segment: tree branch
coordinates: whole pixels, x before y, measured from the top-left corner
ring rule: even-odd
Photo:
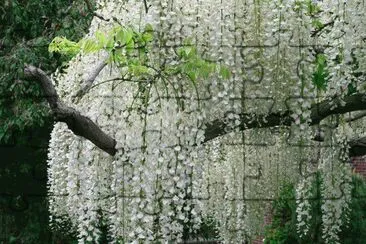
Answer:
[[[60,99],[53,85],[51,80],[44,71],[40,69],[30,65],[26,65],[24,71],[25,77],[39,81],[45,94],[47,100],[50,106],[56,121],[65,122],[70,130],[76,135],[81,136],[92,142],[92,143],[109,154],[113,156],[116,152],[116,141],[111,137],[101,130],[92,120],[85,116],[81,115],[78,111],[71,107],[66,106]]]
[[[289,116],[288,112],[283,113],[273,113],[266,115],[246,114],[248,113],[239,114],[239,121],[240,123],[235,126],[232,125],[236,122],[228,123],[228,119],[216,119],[206,124],[205,135],[204,143],[205,142],[209,141],[215,138],[236,130],[239,129],[240,131],[253,128],[267,128],[281,125],[285,125],[289,126],[293,122],[293,118]]]
[[[311,116],[312,122],[309,124],[313,125],[318,124],[324,119],[331,115],[342,114],[355,111],[366,110],[366,94],[353,94],[355,95],[348,96],[344,98],[336,98],[330,101],[328,100],[322,102],[314,105],[311,108]]]
[[[265,128],[284,125],[288,126],[295,121],[291,116],[292,112],[288,110],[288,111],[281,113],[275,113],[256,115],[258,114],[239,114],[239,122],[236,126],[232,126],[233,123],[228,123],[227,119],[228,115],[223,118],[214,120],[206,124],[204,143],[217,137],[239,129],[240,130],[255,128]],[[344,98],[336,98],[332,100],[326,100],[311,106],[311,116],[310,114],[311,121],[310,125],[315,125],[320,123],[324,119],[331,115],[338,114],[344,114],[344,113],[362,110],[366,110],[366,94],[355,94]]]
[[[364,112],[361,112],[351,117],[346,119],[345,121],[347,122],[351,122],[356,121],[366,116],[366,111],[362,111]]]
[[[331,21],[324,24],[320,27],[316,29],[313,32],[312,30],[311,37],[313,37],[317,35],[321,32],[327,27],[329,26],[333,26],[335,21],[336,20],[331,20]]]
[[[361,156],[366,155],[366,137],[362,137],[360,138],[356,138],[350,141],[349,144],[350,148],[349,151],[349,155],[350,157]]]
[[[26,77],[39,81],[56,120],[67,124],[69,129],[76,135],[84,137],[93,143],[98,147],[111,155],[115,155],[116,151],[116,143],[115,139],[111,137],[101,130],[98,125],[88,118],[73,108],[66,106],[60,99],[52,83],[51,79],[47,76],[45,72],[40,69],[30,65],[26,65],[24,72]],[[290,126],[294,121],[291,115],[291,111],[289,110],[281,113],[259,114],[251,114],[245,113],[239,114],[237,125],[233,126],[236,120],[231,121],[226,118],[231,117],[227,115],[220,119],[216,119],[206,124],[204,143],[235,130],[244,130],[254,128],[267,128],[277,126]],[[324,119],[333,114],[342,114],[355,111],[366,110],[366,94],[355,94],[344,98],[336,98],[332,100],[327,100],[311,106],[311,121],[310,125],[314,125],[318,124]],[[366,137],[355,139],[349,142],[351,148],[350,151],[350,156],[366,155]],[[94,72],[91,76],[95,78],[102,68],[98,68],[99,71]],[[87,80],[92,83],[93,79],[91,78]]]
[[[83,83],[83,87],[72,97],[75,99],[79,99],[83,97],[89,90],[91,88],[94,81],[99,74],[104,68],[107,64],[107,60],[106,60],[102,62],[98,64],[98,65],[95,69],[90,75]]]
[[[84,0],[84,1],[86,4],[88,11],[94,16],[104,21],[105,21],[109,22],[110,20],[111,19],[106,19],[102,16],[98,14],[94,11],[94,7],[92,5],[89,0]]]

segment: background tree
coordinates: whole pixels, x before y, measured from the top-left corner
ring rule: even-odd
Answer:
[[[48,227],[47,195],[46,182],[47,146],[49,138],[49,133],[53,120],[44,101],[44,95],[39,84],[25,80],[23,74],[24,64],[30,63],[42,68],[49,74],[55,71],[57,67],[64,66],[70,58],[48,52],[48,45],[54,37],[60,35],[77,41],[85,34],[93,15],[92,9],[95,1],[88,2],[89,6],[83,1],[58,0],[54,1],[31,1],[5,0],[0,3],[0,141],[2,157],[0,171],[0,226],[0,240],[6,243],[53,243],[62,239],[60,235],[51,233]]]
[[[84,1],[74,1],[62,0],[49,2],[39,1],[11,1],[5,0],[0,7],[0,19],[1,23],[0,34],[0,65],[1,69],[0,106],[0,117],[1,123],[0,138],[3,143],[18,137],[26,129],[44,125],[45,121],[50,121],[47,106],[42,101],[42,93],[39,84],[26,81],[23,78],[24,64],[31,63],[38,67],[42,67],[47,73],[52,73],[59,67],[67,62],[69,58],[48,52],[48,45],[55,36],[64,36],[73,40],[78,40],[83,36],[91,20],[93,13],[88,10]]]

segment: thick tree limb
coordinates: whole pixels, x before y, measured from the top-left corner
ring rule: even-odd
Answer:
[[[111,155],[115,155],[116,151],[116,143],[115,139],[111,137],[101,130],[98,125],[88,118],[73,108],[69,107],[62,103],[54,87],[50,78],[40,69],[30,65],[26,65],[25,72],[25,76],[39,81],[56,120],[67,124],[69,129],[76,135],[84,137],[93,143],[98,147]],[[274,113],[258,115],[256,114],[239,114],[238,122],[236,126],[226,120],[231,116],[224,116],[224,118],[214,120],[206,124],[205,134],[205,138],[204,142],[206,142],[235,130],[244,130],[254,128],[267,128],[277,126],[290,126],[294,121],[291,111],[287,111],[282,113]],[[342,114],[355,111],[366,110],[366,94],[354,94],[343,99],[337,98],[332,100],[328,100],[315,104],[311,108],[311,125],[319,124],[322,120],[333,114]],[[350,151],[351,156],[366,155],[366,137],[350,141],[351,150]],[[102,69],[104,65],[100,65],[98,69],[92,76],[91,83]]]
[[[240,123],[233,127],[234,120],[231,124],[225,119],[216,119],[206,124],[205,135],[204,143],[205,142],[209,141],[217,137],[221,136],[238,129],[242,131],[243,130],[254,128],[267,128],[276,126],[281,125],[289,125],[293,122],[293,118],[290,117],[288,112],[284,113],[273,113],[266,115],[262,115],[248,114],[244,113],[239,115],[239,119]]]
[[[232,126],[232,123],[227,123],[226,118],[217,119],[206,124],[205,135],[205,142],[238,129],[242,130],[254,128],[266,128],[283,125],[288,126],[295,121],[291,116],[292,112],[290,110],[282,113],[271,113],[267,115],[245,114],[239,114],[240,122],[236,126]],[[320,123],[324,119],[331,115],[338,114],[344,114],[344,113],[362,110],[366,110],[366,94],[355,94],[342,99],[338,98],[331,100],[327,100],[311,106],[311,116],[310,114],[311,121],[310,125],[315,125]]]
[[[321,121],[331,115],[342,114],[355,111],[366,110],[366,94],[356,94],[349,96],[342,99],[338,98],[334,99],[330,101],[324,101],[320,103],[316,104],[311,107],[311,118],[312,120],[311,125],[319,124]]]
[[[69,107],[62,103],[54,87],[50,78],[40,69],[30,65],[26,65],[24,72],[26,77],[32,79],[39,81],[46,96],[46,98],[50,106],[56,121],[65,122],[70,130],[76,135],[81,136],[85,138],[93,143],[98,147],[111,155],[115,155],[116,151],[116,141],[111,137],[101,130],[97,124],[87,117],[82,115],[78,111],[73,108]]]

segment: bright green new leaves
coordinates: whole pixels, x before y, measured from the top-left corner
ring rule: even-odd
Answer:
[[[131,28],[118,25],[112,28],[109,32],[105,33],[99,30],[96,30],[95,37],[91,38],[87,38],[83,39],[78,42],[74,42],[67,39],[63,37],[55,37],[49,46],[49,52],[57,52],[66,55],[75,56],[78,52],[82,51],[85,53],[89,53],[101,50],[113,51],[117,49],[125,48],[129,53],[133,49],[147,46],[145,45],[153,40],[153,31],[152,26],[148,24],[145,28],[145,30],[141,33],[135,31]]]
[[[218,72],[220,76],[224,79],[230,79],[231,75],[231,71],[227,67],[223,65],[219,65],[215,62],[205,60],[199,55],[195,46],[189,44],[186,46],[184,46],[177,49],[177,53],[179,60],[180,58],[180,63],[176,67],[172,69],[177,73],[181,73],[187,75],[191,81],[195,83],[199,79],[206,79],[212,74]]]
[[[55,37],[50,44],[48,48],[49,52],[56,52],[66,56],[73,57],[77,55],[81,50],[85,52],[85,53],[89,53],[101,50],[101,48],[95,40],[89,39],[83,39],[77,43],[69,40],[64,37]]]
[[[128,50],[134,49],[135,45],[136,35],[137,37],[138,33],[135,33],[131,28],[127,28],[122,26],[115,26],[107,35],[107,42],[105,43],[105,47],[108,51],[112,51],[115,48],[123,48],[130,49]]]
[[[313,16],[319,13],[320,11],[321,13],[321,8],[312,0],[306,0],[306,3],[305,1],[307,8],[308,14],[312,16]]]
[[[313,20],[312,21],[312,26],[316,29],[314,30],[318,30],[324,27],[324,25],[319,19],[315,19]]]
[[[64,37],[55,37],[50,44],[48,49],[50,53],[51,52],[57,52],[63,55],[70,56],[75,56],[80,50],[80,46],[78,43],[71,41]]]
[[[298,11],[301,10],[301,9],[306,11],[306,15],[307,14],[311,16],[314,16],[320,13],[321,11],[320,7],[312,0],[296,0],[295,2],[295,6],[294,10]]]
[[[103,50],[107,51],[109,54],[108,62],[116,65],[133,77],[139,77],[149,75],[155,72],[149,59],[149,45],[154,39],[153,28],[150,24],[146,24],[143,32],[138,32],[129,27],[125,27],[120,25],[114,27],[107,33],[98,30],[93,38],[87,38],[83,39],[78,42],[74,42],[62,37],[56,37],[51,43],[49,47],[49,52],[57,52],[69,56],[74,56],[80,52],[87,54]],[[219,65],[215,62],[206,60],[201,57],[196,47],[187,40],[184,45],[176,50],[177,59],[177,63],[173,65],[166,65],[160,73],[169,76],[177,74],[182,74],[188,77],[194,83],[200,79],[207,79],[211,74],[216,73],[223,79],[230,79],[231,75],[231,71],[224,65]]]
[[[222,78],[226,80],[231,78],[231,71],[227,66],[221,65],[219,68],[219,73]]]
[[[185,47],[178,48],[177,53],[178,57],[179,57],[181,62],[177,65],[176,70],[188,76],[192,82],[197,82],[195,81],[199,78],[208,78],[208,77],[211,73],[215,72],[216,66],[216,64],[204,60],[198,55],[196,47],[192,46],[183,46]]]
[[[104,50],[109,53],[108,63],[114,63],[119,67],[127,67],[130,73],[135,76],[144,74],[149,72],[149,70],[145,65],[147,61],[148,44],[153,41],[153,30],[152,26],[147,24],[143,32],[136,32],[131,28],[118,25],[112,28],[109,32],[105,33],[100,30],[96,31],[95,37],[84,38],[78,42],[74,42],[62,37],[56,37],[49,46],[49,52],[57,52],[61,54],[73,57],[80,52],[87,54]]]
[[[57,52],[64,55],[73,56],[77,54],[81,51],[87,54],[88,53],[96,52],[102,50],[112,51],[117,48],[127,48],[134,49],[134,42],[133,38],[135,33],[131,29],[120,26],[117,26],[107,33],[103,33],[102,31],[98,30],[93,38],[84,38],[78,42],[74,42],[67,39],[63,37],[57,37],[53,39],[49,46],[49,52]]]

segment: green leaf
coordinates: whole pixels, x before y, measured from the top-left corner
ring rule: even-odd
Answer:
[[[220,68],[219,74],[221,75],[223,79],[230,79],[231,77],[231,72],[228,67],[221,65]]]
[[[50,52],[57,52],[61,54],[66,55],[75,56],[80,50],[80,46],[78,43],[71,41],[64,37],[55,37],[51,42],[49,45],[48,50]]]
[[[80,42],[81,49],[86,53],[90,53],[98,51],[101,49],[96,41],[92,39],[85,39]]]
[[[127,28],[129,29],[125,29],[125,35],[124,33],[123,43],[127,44],[126,45],[126,46],[130,45],[130,43],[134,41],[132,39],[134,34],[133,31],[134,30]]]
[[[106,35],[102,32],[99,30],[97,30],[95,36],[96,34],[96,36],[98,43],[99,47],[102,48],[106,46],[108,41]]]
[[[107,40],[105,48],[107,51],[112,51],[114,48],[114,38],[113,36],[109,36],[109,38],[107,38]]]
[[[147,42],[151,42],[153,39],[153,34],[152,33],[148,33],[146,32],[142,34],[142,37],[143,41]]]
[[[177,52],[178,56],[182,59],[186,59],[193,58],[196,54],[196,48],[194,47],[189,46],[186,46],[178,48]]]
[[[111,54],[109,59],[108,62],[109,63],[115,63],[121,66],[122,66],[126,65],[127,61],[127,59],[125,55],[122,55],[122,54],[121,50],[117,50]]]
[[[321,23],[319,19],[314,19],[312,22],[312,26],[317,29],[323,28],[324,24],[322,22]]]
[[[121,26],[119,26],[115,28],[111,31],[115,31],[115,32],[111,34],[114,36],[114,41],[117,42],[122,43],[120,44],[125,44],[125,33],[124,28],[123,30]]]
[[[194,71],[190,71],[188,72],[187,73],[188,78],[189,77],[191,81],[195,83],[197,78],[196,73]]]
[[[129,67],[128,65],[129,72],[133,74],[133,75],[140,76],[146,74],[150,73],[149,72],[149,68],[145,66],[141,65],[130,65]]]
[[[144,27],[144,32],[153,32],[153,26],[150,24],[146,24],[145,29]]]
[[[318,54],[315,59],[316,69],[314,73],[313,72],[313,77],[312,81],[316,88],[323,91],[326,89],[327,83],[328,72],[326,68],[326,58],[324,54]]]
[[[130,53],[133,51],[131,50],[135,48],[135,44],[133,40],[132,41],[132,37],[129,41],[130,42],[126,42],[126,50],[129,54]]]
[[[153,28],[151,24],[147,24],[144,29],[144,33],[143,31],[142,36],[143,41],[147,42],[151,42],[153,39]]]

